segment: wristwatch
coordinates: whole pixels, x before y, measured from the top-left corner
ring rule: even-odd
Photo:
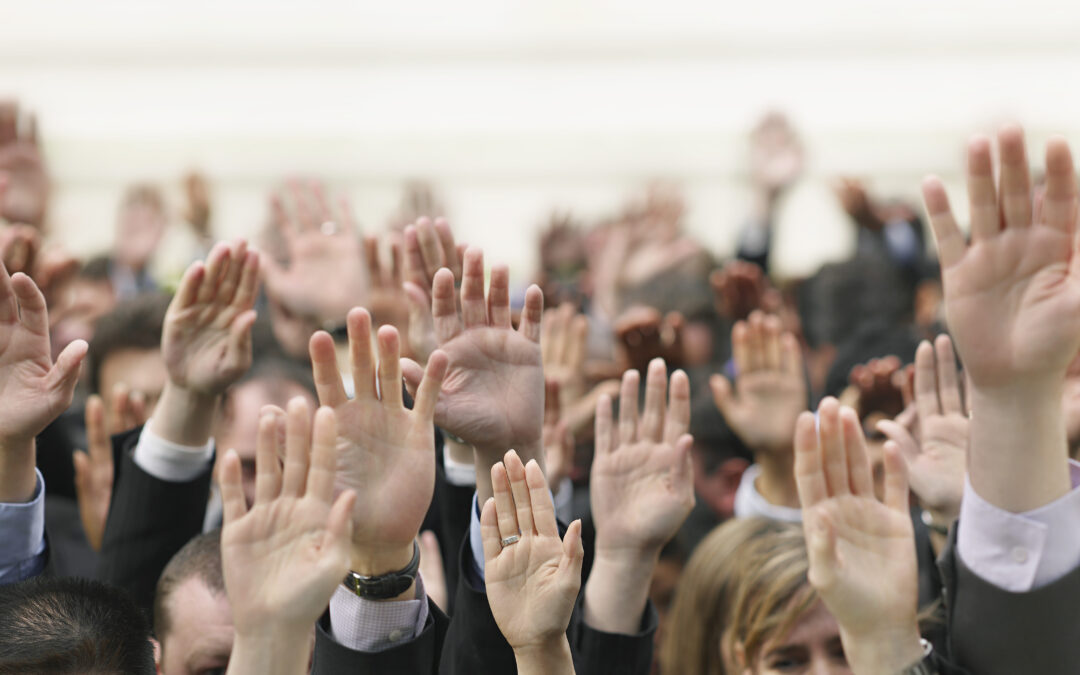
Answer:
[[[419,568],[420,554],[418,545],[414,540],[414,547],[412,559],[406,567],[400,570],[377,576],[366,576],[350,571],[343,581],[343,585],[359,597],[372,600],[385,600],[399,596],[407,590],[415,580]]]
[[[937,667],[934,666],[932,657],[933,649],[932,644],[925,639],[921,639],[921,643],[923,650],[923,658],[919,661],[899,671],[896,675],[938,675]]]

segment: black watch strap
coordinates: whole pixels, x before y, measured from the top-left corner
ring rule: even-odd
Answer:
[[[393,598],[405,592],[413,583],[418,572],[420,559],[419,547],[414,540],[413,556],[409,564],[403,569],[383,575],[373,576],[366,576],[351,572],[344,578],[343,585],[358,596],[365,599],[382,600]]]

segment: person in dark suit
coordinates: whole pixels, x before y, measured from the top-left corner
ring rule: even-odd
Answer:
[[[98,578],[129,590],[149,616],[159,576],[171,557],[189,540],[202,531],[211,478],[211,462],[214,452],[210,434],[223,391],[245,373],[251,362],[251,329],[258,276],[258,255],[240,242],[216,245],[205,262],[196,262],[187,270],[166,314],[160,347],[169,375],[153,417],[141,428],[115,439],[115,484],[103,538]]]
[[[981,675],[1026,672],[1053,674],[1076,672],[1080,651],[1077,608],[1080,597],[1080,465],[1070,461],[1062,403],[1064,376],[1080,349],[1080,257],[1077,253],[1077,181],[1070,149],[1060,137],[1047,142],[1045,192],[1038,195],[1032,190],[1023,132],[1016,125],[1005,125],[997,135],[1001,175],[995,186],[990,138],[977,137],[969,143],[967,177],[971,219],[970,245],[958,227],[940,179],[924,180],[923,193],[939,252],[944,283],[946,318],[970,382],[972,409],[967,479],[958,522],[940,564],[946,589],[948,648],[955,664]]]

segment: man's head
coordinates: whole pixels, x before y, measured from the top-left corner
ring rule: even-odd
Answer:
[[[147,409],[151,410],[159,397],[167,378],[167,373],[160,349],[162,329],[170,298],[161,294],[148,294],[119,303],[114,310],[99,320],[88,353],[89,370],[88,377],[91,391],[107,397],[118,383],[126,384],[131,390],[141,392],[146,397]]]
[[[303,396],[313,408],[317,407],[310,367],[281,357],[263,357],[257,359],[245,377],[227,391],[224,400],[224,409],[214,436],[222,453],[229,449],[235,449],[241,460],[244,493],[249,505],[254,502],[255,456],[255,447],[260,415],[263,406],[272,405],[284,409],[291,398]]]
[[[233,626],[231,609],[225,592],[220,545],[220,530],[200,535],[191,540],[171,559],[159,579],[154,600],[154,632],[160,644],[158,659],[159,671],[165,675],[203,675],[227,667],[233,640]]]
[[[58,674],[109,673],[153,674],[155,670],[153,649],[145,619],[134,603],[123,591],[99,582],[72,578],[40,577],[5,587],[0,595],[0,673],[54,673]]]

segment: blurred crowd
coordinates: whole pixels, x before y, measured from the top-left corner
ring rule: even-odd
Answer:
[[[1076,673],[1080,667],[1075,619],[1080,598],[1080,464],[1080,261],[1077,257],[1077,184],[1068,147],[1058,138],[1047,146],[1045,171],[1032,176],[1021,130],[1013,125],[968,145],[969,236],[958,228],[940,180],[925,180],[922,205],[875,193],[857,177],[836,176],[832,191],[855,233],[854,252],[804,278],[779,278],[772,269],[779,211],[805,171],[800,135],[780,112],[765,115],[748,136],[751,200],[730,259],[720,258],[687,232],[679,186],[657,180],[608,216],[591,222],[558,210],[539,234],[532,280],[484,256],[483,241],[461,243],[433,185],[411,183],[383,229],[361,231],[348,202],[311,177],[287,177],[268,190],[265,226],[243,239],[218,240],[212,179],[197,171],[180,178],[182,205],[166,203],[164,185],[132,184],[118,205],[112,246],[102,254],[71,250],[50,232],[51,178],[34,115],[8,101],[0,112],[0,673],[659,673],[663,675],[773,674]]]

